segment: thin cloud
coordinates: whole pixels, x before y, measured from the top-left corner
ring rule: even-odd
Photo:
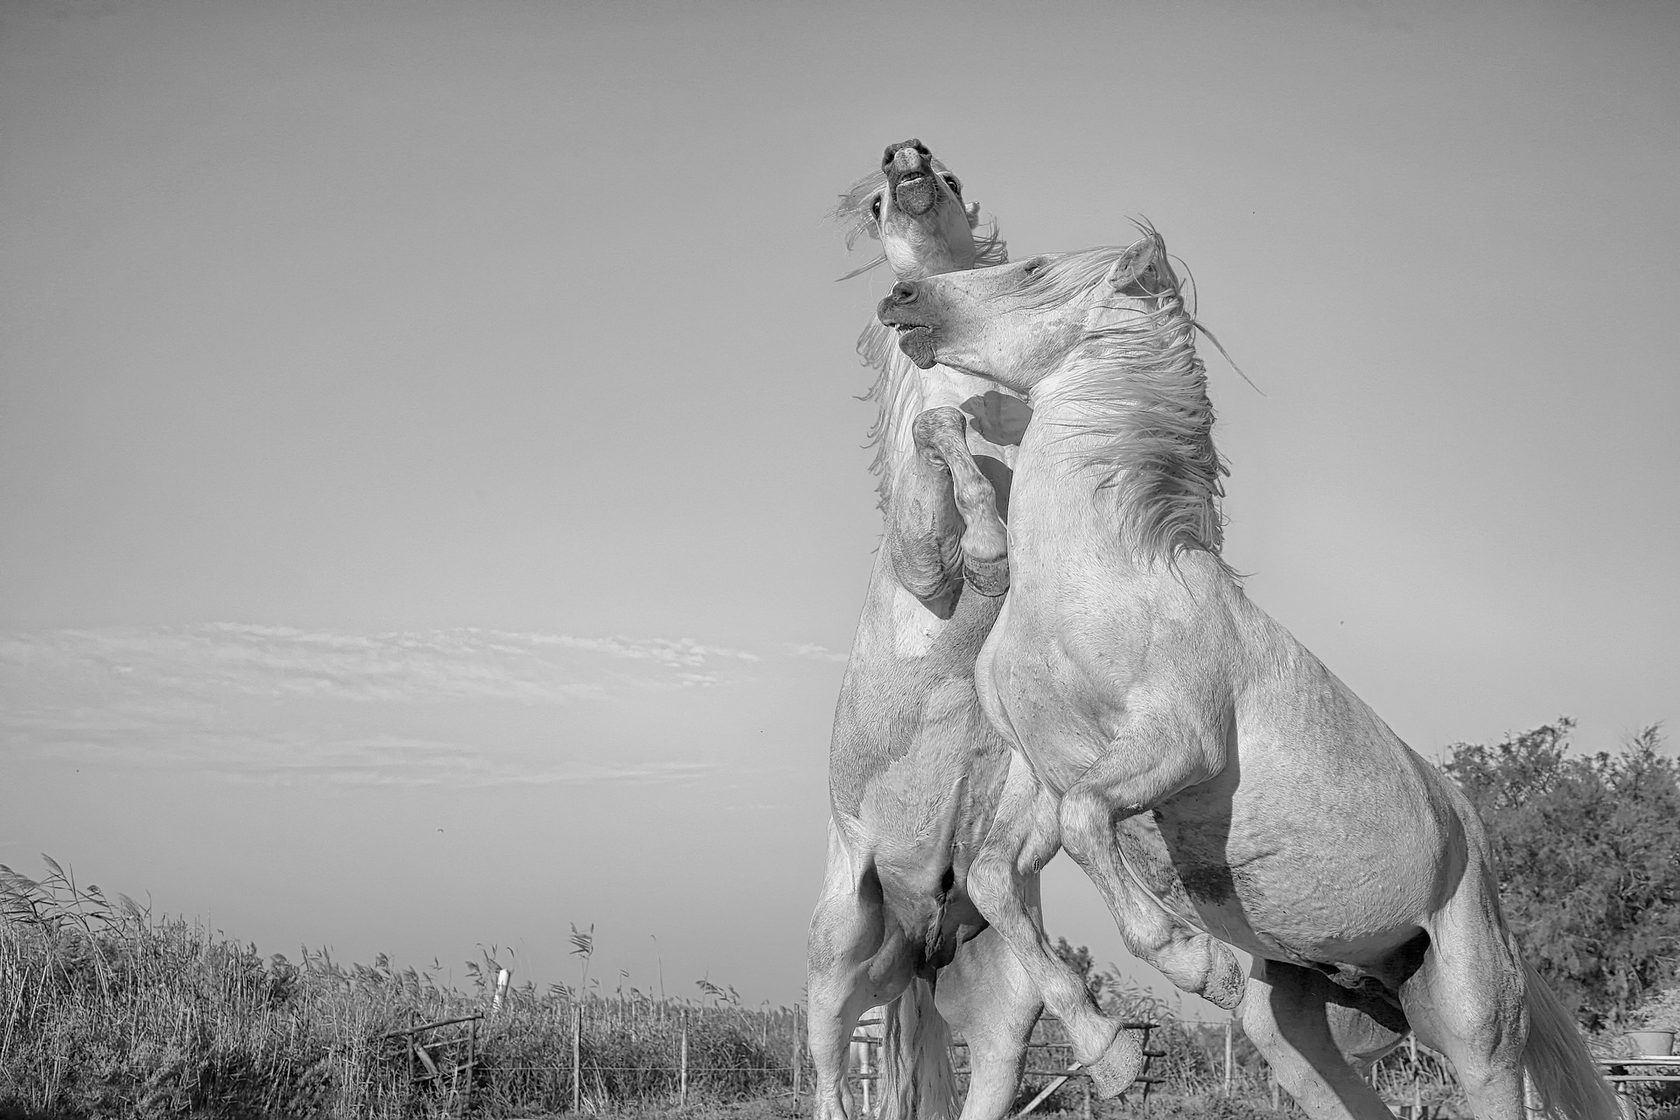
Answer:
[[[816,643],[803,643],[785,647],[788,654],[793,657],[813,660],[843,663],[847,661],[849,655],[843,652],[835,651]]]
[[[705,645],[689,639],[602,639],[470,629],[356,635],[237,624],[140,629],[63,630],[0,635],[0,672],[62,687],[75,680],[104,691],[182,696],[242,695],[256,697],[407,702],[476,699],[553,705],[604,699],[624,691],[731,684],[744,679],[742,669],[761,659],[754,653]]]
[[[0,633],[0,732],[17,762],[208,774],[243,783],[481,787],[508,784],[574,785],[697,781],[713,773],[717,765],[683,758],[627,757],[625,748],[603,763],[597,736],[579,728],[629,726],[649,712],[649,696],[748,687],[778,661],[790,665],[822,647],[788,647],[770,655],[682,638],[585,637],[469,628],[360,634],[225,623],[186,627],[75,629]],[[545,713],[575,708],[577,716]]]

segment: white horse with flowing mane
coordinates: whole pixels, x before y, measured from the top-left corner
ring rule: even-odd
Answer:
[[[951,1024],[969,1041],[972,1073],[963,1120],[991,1120],[1006,1113],[1041,1004],[1017,959],[966,896],[968,867],[992,819],[1011,753],[982,713],[973,685],[974,660],[999,608],[1007,577],[1001,516],[1011,462],[1027,415],[1024,403],[987,382],[936,367],[920,373],[897,351],[891,332],[873,320],[859,341],[859,353],[880,375],[869,395],[882,409],[872,432],[885,529],[838,702],[830,758],[831,817],[827,869],[808,940],[809,1043],[816,1069],[816,1114],[819,1120],[841,1120],[853,1114],[845,1080],[849,1041],[864,1010],[886,1003],[879,1100],[886,1118],[946,1120],[956,1114],[956,1085],[949,1052]],[[848,244],[867,233],[881,241],[884,261],[903,279],[1006,260],[1005,244],[979,222],[978,206],[963,202],[961,183],[916,140],[888,146],[879,170],[842,196],[837,216],[850,225]],[[916,426],[915,418],[930,405],[950,405],[937,423]],[[1023,885],[1022,906],[1037,909],[1037,882]],[[943,448],[939,454],[921,454],[917,440]]]
[[[887,1000],[881,1095],[887,1117],[943,1118],[956,1109],[947,1024],[960,1028],[970,1048],[972,1072],[962,1120],[1001,1117],[1011,1102],[1040,1005],[1036,989],[967,897],[967,869],[992,823],[1010,759],[1009,745],[990,727],[974,691],[973,666],[1008,584],[1005,516],[1014,454],[1031,414],[1023,401],[983,380],[937,366],[918,373],[884,325],[873,319],[859,340],[858,351],[879,376],[868,397],[881,404],[872,433],[885,529],[842,689],[829,760],[833,825],[823,895],[812,920],[808,953],[810,1043],[818,1072],[818,1117],[844,1116],[846,1044],[862,1011]],[[1001,263],[1007,255],[994,226],[980,226],[978,204],[964,202],[962,184],[916,140],[888,146],[881,167],[842,196],[835,215],[848,226],[848,248],[865,235],[880,240],[882,253],[852,276],[885,262],[902,279]],[[1130,947],[1180,987],[1230,1009],[1239,1000],[1244,981],[1236,956],[1189,924],[1157,912]],[[1166,894],[1176,886],[1152,823],[1140,819],[1120,836],[1138,867]],[[1020,885],[1016,920],[1041,929],[1036,874]]]
[[[1367,1038],[1391,1041],[1408,1028],[1451,1061],[1478,1120],[1523,1120],[1525,1074],[1546,1114],[1570,1120],[1616,1120],[1617,1106],[1568,1014],[1522,957],[1503,919],[1485,833],[1466,799],[1289,633],[1250,601],[1220,555],[1221,460],[1214,446],[1205,372],[1194,348],[1196,329],[1158,235],[1148,226],[1136,244],[899,282],[877,311],[919,367],[941,364],[1026,394],[1035,414],[1017,456],[1009,520],[1010,595],[975,667],[987,715],[1019,751],[986,846],[968,872],[972,899],[1009,941],[1106,1095],[1130,1083],[1141,1061],[1135,1043],[1104,1018],[1019,912],[1021,884],[1060,843],[1100,889],[1122,930],[1167,909],[1255,955],[1242,1021],[1286,1088],[1314,1120],[1389,1118],[1388,1108],[1337,1052],[1356,1020]],[[1142,814],[1154,816],[1178,886],[1162,893],[1116,841],[1117,826]]]

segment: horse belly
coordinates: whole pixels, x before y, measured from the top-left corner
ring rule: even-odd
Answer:
[[[1209,932],[1250,952],[1273,959],[1329,965],[1373,965],[1413,938],[1430,909],[1438,865],[1426,841],[1391,834],[1380,851],[1355,841],[1344,818],[1274,819],[1267,805],[1244,805],[1249,799],[1240,794],[1231,801],[1227,827],[1210,826],[1206,818],[1188,821],[1169,813],[1162,816],[1162,830],[1183,885]]]

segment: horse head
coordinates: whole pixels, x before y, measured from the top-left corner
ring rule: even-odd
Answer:
[[[960,180],[936,164],[929,150],[917,138],[886,146],[881,168],[887,182],[870,203],[884,253],[895,274],[901,278],[927,276],[974,267],[978,255],[972,230],[978,222],[978,205],[965,205]]]
[[[1060,366],[1072,351],[1095,333],[1146,314],[1177,295],[1177,282],[1166,263],[1165,250],[1157,234],[1150,234],[1132,246],[1034,257],[997,266],[918,278],[901,278],[877,307],[879,321],[898,332],[900,349],[921,369],[942,365],[991,380],[1021,393],[1029,393],[1039,379]]]
[[[1006,248],[991,225],[981,228],[979,204],[964,201],[962,183],[917,139],[887,145],[878,171],[867,175],[841,197],[834,216],[848,227],[847,248],[865,235],[881,244],[882,254],[847,276],[855,276],[885,261],[899,278],[915,278],[998,263],[1007,258]]]

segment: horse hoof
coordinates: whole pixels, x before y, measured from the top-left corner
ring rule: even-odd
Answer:
[[[1143,1058],[1139,1042],[1126,1031],[1120,1031],[1103,1055],[1086,1068],[1099,1099],[1109,1099],[1122,1093],[1132,1085],[1142,1070]]]
[[[967,580],[980,594],[992,597],[1003,595],[1009,588],[1009,567],[1006,531],[1000,521],[977,519],[969,524],[961,540],[964,569]]]
[[[1007,555],[993,560],[981,560],[965,554],[964,569],[967,581],[979,594],[989,597],[1003,596],[1008,590],[1011,579]]]
[[[1223,1010],[1235,1010],[1242,1002],[1246,994],[1247,979],[1234,953],[1224,945],[1216,942],[1213,947],[1213,966],[1211,974],[1202,996]]]

